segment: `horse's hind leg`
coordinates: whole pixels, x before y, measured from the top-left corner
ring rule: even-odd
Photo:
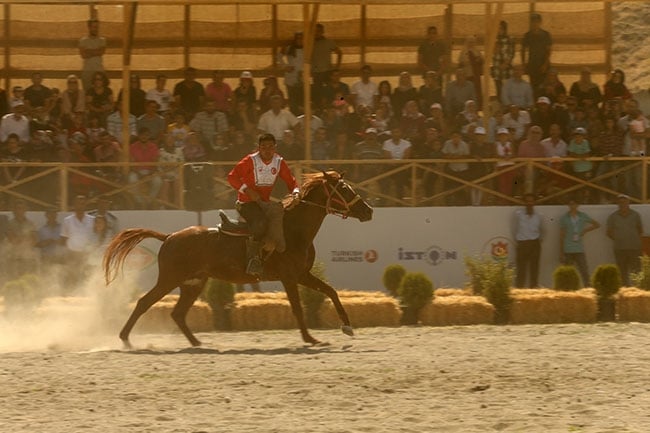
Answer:
[[[159,280],[154,287],[137,301],[136,306],[120,333],[119,336],[126,348],[131,348],[131,345],[129,341],[129,335],[138,319],[143,314],[153,305],[161,299],[175,287],[163,286]]]
[[[294,315],[297,321],[303,340],[308,343],[313,344],[317,344],[320,342],[310,335],[307,329],[303,314],[302,306],[300,300],[297,284],[294,282],[288,282],[282,281],[284,287]]]
[[[186,317],[189,310],[200,294],[205,284],[206,279],[203,279],[195,285],[181,285],[181,291],[179,299],[172,312],[171,315],[173,319],[191,344],[193,346],[201,346],[200,342],[193,334],[186,323]]]
[[[353,331],[347,313],[342,305],[335,289],[331,286],[312,274],[311,272],[307,272],[299,279],[299,283],[309,288],[320,291],[330,298],[336,310],[339,317],[343,323],[341,330],[347,335],[353,336]]]

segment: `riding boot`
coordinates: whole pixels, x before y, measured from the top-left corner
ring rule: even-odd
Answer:
[[[251,239],[247,239],[246,244],[246,252],[247,262],[246,273],[250,275],[261,276],[263,269],[263,263],[260,254],[261,252],[262,242]]]

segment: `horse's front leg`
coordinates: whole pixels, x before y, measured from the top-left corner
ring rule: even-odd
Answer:
[[[330,298],[337,312],[337,313],[343,324],[341,327],[342,332],[350,336],[354,335],[353,329],[351,326],[347,313],[344,308],[335,289],[331,286],[312,274],[310,271],[300,276],[299,283],[311,289],[320,291],[321,292]]]
[[[294,315],[297,321],[303,339],[306,343],[313,344],[321,343],[318,340],[311,336],[307,329],[300,300],[297,283],[294,281],[289,281],[281,280],[284,287]]]

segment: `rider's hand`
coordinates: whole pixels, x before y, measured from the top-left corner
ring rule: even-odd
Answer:
[[[251,188],[247,188],[245,191],[246,195],[253,201],[259,201],[260,199],[261,198],[259,193],[255,190]]]

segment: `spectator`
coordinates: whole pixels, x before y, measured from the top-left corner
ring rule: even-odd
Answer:
[[[544,79],[540,85],[538,89],[534,89],[537,98],[542,96],[547,97],[550,101],[552,103],[556,101],[559,94],[566,94],[567,92],[565,85],[560,81],[559,77],[559,73],[555,69],[551,68],[547,73]]]
[[[185,115],[182,111],[178,111],[174,113],[174,121],[167,126],[167,133],[166,140],[171,140],[177,148],[183,148],[185,145],[191,132],[190,126],[187,123]]]
[[[294,132],[290,129],[283,130],[282,139],[278,144],[278,153],[284,156],[287,160],[294,161],[305,160],[305,151],[304,147],[301,142],[297,140]],[[252,146],[249,146],[249,151],[252,150]]]
[[[0,118],[5,115],[9,113],[10,109],[10,102],[7,93],[4,89],[0,88]]]
[[[318,89],[328,81],[330,73],[334,70],[340,69],[342,58],[342,51],[334,41],[325,37],[325,30],[323,24],[317,23],[315,31],[315,37],[311,61],[312,67],[313,83],[315,88]],[[331,53],[336,53],[336,60],[333,66],[331,59]]]
[[[81,76],[83,84],[83,89],[87,92],[93,85],[92,81],[96,72],[104,72],[103,61],[103,57],[106,47],[106,38],[99,36],[99,21],[96,19],[91,19],[87,21],[88,35],[83,37],[79,41],[79,53],[83,61],[82,71]]]
[[[543,136],[548,136],[550,127],[551,124],[555,123],[555,118],[554,113],[551,108],[551,100],[546,96],[541,96],[537,98],[537,102],[531,114],[531,123],[537,125],[541,127],[543,132]]]
[[[564,158],[567,154],[567,144],[562,138],[561,133],[561,129],[559,125],[554,123],[549,126],[549,133],[548,137],[542,140],[541,143],[544,149],[545,156],[549,158]]]
[[[595,156],[600,156],[606,159],[599,162],[596,171],[596,177],[598,178],[621,167],[621,162],[609,160],[610,157],[617,157],[622,156],[623,146],[623,135],[617,126],[616,119],[609,117],[605,119],[605,127],[599,138],[599,146]],[[610,176],[601,180],[601,184],[613,190],[619,189],[619,176]],[[603,198],[602,202],[606,201]]]
[[[468,127],[468,132],[471,155],[479,161],[485,158],[489,158],[494,157],[494,147],[492,143],[488,143],[487,138],[487,130],[483,127],[475,124]],[[491,171],[489,167],[491,165],[483,162],[473,162],[470,167],[470,178],[475,181],[485,176]],[[483,202],[483,191],[478,188],[470,188],[471,206],[480,206]]]
[[[583,180],[587,180],[591,179],[591,171],[593,167],[593,162],[584,159],[591,155],[591,146],[586,138],[587,132],[584,128],[579,127],[574,130],[572,139],[567,148],[568,156],[576,158],[579,158],[579,160],[572,162],[572,169],[575,176]],[[585,191],[585,202],[588,198],[588,190]]]
[[[581,277],[583,286],[587,287],[590,281],[583,242],[584,235],[589,232],[599,228],[600,224],[585,213],[578,210],[578,202],[574,199],[570,199],[568,203],[569,211],[560,218],[560,262],[566,265],[571,265],[576,267]]]
[[[552,42],[551,36],[549,32],[541,28],[542,18],[540,14],[534,13],[530,15],[530,30],[526,32],[523,38],[521,55],[522,63],[525,67],[530,79],[530,83],[533,89],[537,90],[544,80],[550,68],[550,61]]]
[[[105,73],[101,72],[96,72],[92,77],[92,85],[86,89],[86,106],[90,114],[94,114],[99,118],[99,126],[106,127],[106,121],[108,116],[113,110],[114,104],[113,93],[109,86],[109,80]]]
[[[426,133],[425,140],[421,149],[420,155],[414,155],[424,159],[443,159],[444,155],[442,152],[442,143],[438,131],[434,128],[427,128]],[[433,196],[438,186],[440,176],[434,171],[426,170],[422,179],[422,184],[425,196],[428,198]],[[442,168],[440,163],[432,163],[431,168],[441,172]]]
[[[643,233],[642,221],[639,213],[630,208],[630,197],[624,194],[619,194],[617,197],[618,210],[610,215],[607,220],[607,236],[613,240],[613,249],[616,262],[621,274],[622,280],[624,286],[630,286],[630,274],[639,271],[640,267],[640,263],[639,259],[642,253],[642,248],[641,237]]]
[[[192,67],[187,67],[184,71],[184,79],[175,85],[173,92],[175,107],[184,111],[189,118],[192,118],[196,112],[198,112],[203,105],[205,97],[204,87],[196,81],[196,69]]]
[[[425,121],[425,128],[433,128],[437,130],[439,135],[442,140],[446,139],[449,135],[450,129],[448,124],[445,118],[442,105],[438,103],[435,103],[430,106],[429,112],[430,116]]]
[[[122,147],[116,139],[110,135],[107,131],[104,130],[99,132],[98,140],[98,145],[93,149],[94,157],[94,161],[98,163],[114,163],[121,162]],[[110,181],[116,182],[121,179],[121,168],[116,166],[104,166],[95,172],[100,176]]]
[[[535,211],[535,196],[529,193],[524,196],[525,209],[518,209],[515,213],[515,222],[514,235],[516,242],[516,274],[515,287],[522,288],[526,287],[531,288],[539,287],[538,281],[539,271],[539,264],[541,249],[541,240],[544,233],[543,220],[541,215]]]
[[[22,101],[24,105],[24,88],[21,86],[14,86],[12,89],[12,95],[10,99],[9,100],[9,108],[12,108],[11,107],[15,101]]]
[[[5,252],[6,268],[8,278],[13,279],[20,278],[23,274],[34,273],[38,270],[38,262],[35,247],[37,239],[36,228],[35,224],[26,217],[27,205],[25,201],[21,199],[15,199],[13,207],[13,217],[9,220],[7,228],[7,239],[9,247]]]
[[[477,103],[473,100],[470,99],[464,102],[464,108],[461,112],[457,114],[454,124],[455,129],[460,130],[462,134],[467,134],[470,127],[475,127],[482,123],[482,119],[478,111]]]
[[[30,139],[30,123],[29,119],[25,114],[25,104],[20,100],[16,100],[12,102],[12,113],[4,115],[0,122],[0,141],[5,142],[11,134],[15,134],[18,138],[18,139],[24,143],[28,143]]]
[[[484,60],[483,55],[476,45],[476,36],[469,36],[465,41],[465,45],[459,54],[458,67],[464,69],[467,80],[473,83],[476,96],[476,101],[479,109],[482,108],[482,92],[481,77],[483,74],[483,68]]]
[[[258,130],[262,133],[271,133],[279,142],[282,138],[283,134],[286,129],[292,129],[298,122],[297,118],[289,111],[282,108],[283,102],[282,97],[276,95],[271,98],[271,109],[261,115],[258,124]]]
[[[284,80],[287,91],[288,102],[290,111],[296,116],[302,114],[304,110],[304,95],[303,72],[304,53],[303,46],[303,32],[295,32],[293,40],[278,53],[278,64],[284,69]]]
[[[225,83],[223,72],[215,70],[212,75],[212,82],[206,86],[205,90],[206,102],[211,100],[214,102],[216,110],[224,113],[230,113],[232,109],[232,90],[229,84]]]
[[[132,166],[128,178],[129,183],[133,184],[146,179],[146,182],[140,184],[135,196],[139,206],[144,209],[151,209],[160,191],[162,181],[160,177],[157,173],[157,168],[153,163],[158,162],[159,156],[159,151],[158,147],[150,138],[150,133],[147,128],[143,128],[138,131],[137,140],[130,145],[130,161],[137,164]],[[141,191],[148,186],[146,192]]]
[[[330,143],[327,139],[327,132],[324,127],[320,127],[315,130],[312,144],[311,149],[311,160],[326,160],[330,159],[330,153],[332,147]],[[327,169],[326,165],[321,165],[316,167],[322,170]]]
[[[468,144],[462,140],[462,136],[459,131],[455,130],[451,132],[450,139],[444,143],[442,150],[445,159],[467,159],[470,155],[470,149]],[[469,180],[470,174],[468,162],[451,162],[446,165],[445,170],[447,173],[462,180]],[[447,196],[447,204],[455,206],[460,205],[467,205],[468,201],[466,188],[463,188],[456,192]],[[445,181],[445,189],[449,190],[463,185],[452,179],[448,178]]]
[[[358,106],[359,104],[363,104],[369,107],[373,112],[377,106],[378,93],[378,84],[371,80],[372,69],[370,65],[364,65],[360,71],[360,80],[353,83],[349,91],[352,106]]]
[[[64,218],[61,228],[61,241],[66,247],[66,271],[64,277],[64,286],[69,293],[82,281],[86,278],[88,271],[88,255],[92,249],[94,236],[93,235],[94,218],[85,212],[87,203],[85,196],[75,196],[73,204],[74,213]]]
[[[513,145],[510,141],[510,133],[508,129],[501,127],[496,132],[497,141],[495,145],[496,154],[499,159],[496,163],[496,172],[502,172],[497,178],[497,189],[500,193],[509,197],[513,195],[514,184],[516,176],[516,170],[508,170],[508,168],[513,166],[514,162],[510,160],[515,156],[515,149]],[[499,204],[505,204],[508,202],[503,198],[499,199]]]
[[[254,110],[257,99],[257,92],[255,87],[253,84],[253,74],[249,71],[244,71],[240,74],[239,85],[233,92],[233,101],[235,107],[239,107],[239,102],[245,102],[247,110]]]
[[[638,157],[645,155],[645,149],[633,146],[633,142],[634,134],[630,126],[630,122],[637,118],[638,103],[634,99],[629,99],[624,102],[625,113],[617,122],[619,128],[624,134],[623,156]],[[636,167],[626,171],[624,176],[626,184],[626,193],[631,196],[636,197],[641,197],[641,190],[642,174],[640,168]],[[650,122],[645,118],[644,125],[646,129],[650,128]],[[631,164],[635,163],[632,160]]]
[[[222,112],[216,110],[216,105],[214,101],[209,100],[204,103],[204,110],[196,114],[189,124],[190,130],[197,134],[201,144],[207,151],[213,151],[216,147],[215,138],[218,133],[226,133],[229,129],[228,121],[226,115]]]
[[[53,265],[59,265],[64,263],[65,257],[65,250],[61,243],[61,225],[57,220],[58,213],[56,209],[49,209],[45,211],[46,223],[37,231],[37,241],[35,245],[40,251],[40,258],[43,268],[43,275],[48,276],[51,271],[50,267]]]
[[[527,128],[531,123],[530,115],[528,111],[522,109],[517,104],[512,104],[508,106],[508,112],[504,114],[503,121],[507,128],[514,131],[512,139],[516,142],[519,142],[523,137]]]
[[[284,94],[279,87],[277,79],[275,76],[269,76],[263,79],[263,87],[260,92],[259,99],[259,106],[260,112],[267,112],[270,108],[270,98],[275,95],[279,95],[284,102],[285,98]]]
[[[200,138],[197,133],[191,132],[185,142],[183,149],[183,155],[186,162],[202,162],[206,161],[208,157],[208,153],[206,148],[202,144]]]
[[[386,80],[379,81],[378,90],[378,104],[385,104],[388,108],[388,117],[391,118],[393,117],[394,113],[392,106],[392,88],[390,82]]]
[[[79,80],[76,75],[71,74],[66,78],[67,88],[61,93],[62,107],[62,114],[66,125],[72,120],[74,113],[84,113],[86,110],[86,97],[84,93],[80,88],[79,84]]]
[[[423,113],[428,112],[432,104],[436,103],[440,104],[444,104],[444,99],[438,75],[435,71],[428,71],[423,75],[424,83],[418,90],[418,98],[420,110]]]
[[[541,143],[542,135],[542,131],[540,127],[534,125],[529,128],[526,140],[525,140],[520,143],[517,155],[523,158],[545,158],[545,150]],[[525,173],[524,178],[525,182],[524,187],[525,192],[530,193],[535,191],[537,176],[536,170],[531,167],[528,167]]]
[[[528,109],[532,107],[534,102],[533,95],[533,90],[530,84],[523,79],[524,66],[520,65],[515,65],[512,70],[512,77],[504,81],[501,94],[501,101],[504,106],[516,105],[524,109]]]
[[[32,113],[36,110],[40,108],[47,112],[49,112],[53,106],[52,92],[51,89],[42,84],[42,75],[38,72],[33,73],[31,78],[32,84],[25,89],[24,94],[25,106],[28,113]]]
[[[469,100],[476,100],[476,94],[474,84],[466,79],[465,71],[462,69],[457,69],[454,81],[450,81],[447,85],[445,95],[447,105],[446,110],[447,116],[451,119],[455,118],[465,107],[465,102]]]
[[[383,152],[383,157],[386,159],[396,160],[411,159],[412,147],[409,141],[402,139],[402,131],[400,127],[395,126],[391,128],[391,136],[389,140],[384,141],[382,146]],[[391,176],[389,179],[393,181],[395,188],[395,197],[399,200],[403,200],[405,187],[407,187],[409,183],[409,171],[401,171]],[[411,101],[415,105],[415,101]]]
[[[136,118],[144,114],[145,110],[146,93],[141,87],[141,81],[139,75],[135,74],[131,74],[129,82],[130,89],[129,102],[129,113],[135,116]],[[121,106],[123,92],[121,89],[118,95],[117,104]]]
[[[515,53],[515,44],[513,40],[508,34],[508,24],[504,21],[500,21],[498,32],[492,59],[491,75],[494,80],[496,88],[498,100],[502,100],[502,86],[504,81],[511,77],[512,65]]]
[[[165,74],[160,74],[156,76],[156,84],[154,88],[147,91],[146,95],[146,99],[156,101],[158,105],[159,114],[164,115],[169,112],[172,108],[172,104],[174,100],[172,95],[170,91],[166,88],[167,78]]]
[[[164,118],[159,114],[159,104],[154,100],[147,100],[145,106],[145,113],[141,116],[137,118],[136,124],[136,128],[139,129],[146,126],[150,131],[152,140],[161,146],[166,130],[166,124]]]
[[[258,117],[257,113],[253,106],[248,105],[244,100],[236,102],[234,112],[231,116],[232,121],[232,125],[236,131],[240,131],[246,134],[250,138],[256,135],[257,131]]]
[[[447,71],[448,63],[449,50],[445,42],[439,39],[438,34],[437,26],[429,26],[427,29],[427,39],[420,44],[418,48],[418,58],[417,62],[423,73],[430,70],[437,72],[440,78]]]
[[[417,149],[424,141],[426,117],[418,111],[418,106],[417,101],[413,100],[407,102],[404,108],[402,117],[399,123],[400,128],[403,138],[411,143]]]
[[[399,80],[398,85],[394,90],[391,99],[391,101],[394,118],[398,119],[402,117],[404,105],[411,100],[417,101],[418,97],[417,92],[413,85],[411,76],[409,72],[404,71],[399,74]]]
[[[376,159],[380,159],[384,158],[384,153],[382,145],[377,138],[377,130],[374,128],[368,128],[364,131],[363,140],[355,145],[355,158],[363,160]],[[382,172],[382,167],[377,165],[365,164],[357,166],[357,173],[355,178],[361,181],[369,179],[378,175]]]
[[[110,211],[112,203],[109,199],[101,197],[97,199],[97,208],[88,212],[88,214],[96,218],[99,217],[103,217],[105,220],[106,232],[109,240],[117,234],[120,230],[118,217]]]
[[[116,104],[115,111],[108,116],[106,120],[106,130],[121,144],[123,144],[122,117],[120,104]],[[128,116],[128,130],[130,136],[127,143],[133,139],[137,134],[137,120],[135,116],[129,113]]]
[[[615,69],[611,74],[609,80],[605,83],[604,88],[604,100],[607,101],[613,99],[622,99],[626,100],[631,98],[631,94],[625,84],[625,76],[624,72],[620,69]]]
[[[585,67],[581,70],[580,79],[572,84],[569,94],[577,99],[578,104],[583,105],[599,105],[603,98],[600,89],[591,79],[591,73],[590,69]]]

